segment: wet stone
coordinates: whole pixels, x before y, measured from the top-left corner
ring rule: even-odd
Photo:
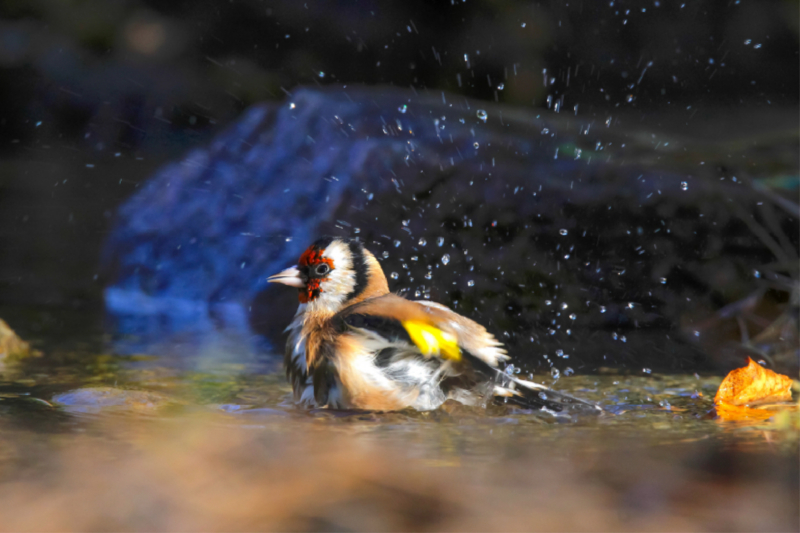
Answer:
[[[394,88],[299,89],[283,104],[255,105],[210,144],[165,167],[122,206],[105,250],[106,304],[120,333],[206,331],[222,327],[259,334],[278,349],[298,301],[295,293],[267,285],[265,278],[293,263],[304,249],[322,234],[359,237],[380,260],[394,291],[440,302],[484,324],[504,342],[525,371],[546,370],[542,355],[564,349],[576,369],[631,366],[659,371],[696,371],[713,369],[719,357],[734,367],[740,359],[722,353],[723,341],[707,333],[711,313],[758,290],[760,281],[748,273],[776,260],[769,246],[747,225],[764,210],[790,243],[798,243],[798,221],[747,184],[721,179],[714,164],[696,165],[677,158],[653,158],[653,147],[622,127],[586,129],[594,119],[533,113],[515,108]],[[674,140],[669,149],[695,154],[696,144]],[[446,246],[424,246],[445,234]],[[738,172],[734,162],[725,158],[726,172]]]

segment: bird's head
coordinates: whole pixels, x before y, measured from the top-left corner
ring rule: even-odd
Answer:
[[[301,255],[296,265],[268,278],[269,282],[285,284],[299,289],[299,302],[308,306],[307,310],[332,314],[349,305],[367,298],[388,293],[387,281],[377,260],[359,241],[327,237],[316,241]]]

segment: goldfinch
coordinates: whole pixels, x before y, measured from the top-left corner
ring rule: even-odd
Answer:
[[[411,301],[390,292],[386,278],[378,261],[359,241],[328,237],[314,242],[300,257],[296,265],[268,278],[271,282],[298,288],[300,305],[292,322],[286,330],[289,334],[285,355],[286,372],[297,402],[313,407],[389,411],[411,408],[421,411],[434,410],[450,399],[469,405],[484,405],[493,398],[505,399],[527,407],[560,411],[565,404],[595,405],[551,390],[541,385],[519,379],[504,372],[499,366],[508,356],[500,343],[482,326],[442,305],[428,301]]]

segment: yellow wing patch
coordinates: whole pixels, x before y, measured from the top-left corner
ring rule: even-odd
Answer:
[[[410,320],[402,322],[412,341],[426,357],[436,356],[448,360],[461,361],[461,352],[456,340],[455,336],[452,335],[424,322]]]

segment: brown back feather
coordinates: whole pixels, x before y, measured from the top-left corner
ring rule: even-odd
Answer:
[[[441,304],[424,301],[410,301],[394,294],[388,294],[379,297],[368,299],[354,305],[349,306],[338,313],[341,318],[353,314],[363,314],[379,316],[395,319],[401,322],[410,321],[422,322],[435,327],[456,337],[459,346],[493,366],[507,357],[500,343],[481,325],[454,312]]]

